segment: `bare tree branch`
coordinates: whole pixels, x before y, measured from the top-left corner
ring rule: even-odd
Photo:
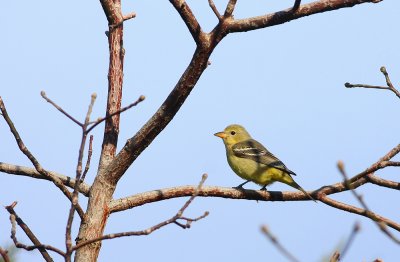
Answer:
[[[17,248],[22,248],[28,251],[38,249],[41,254],[46,261],[54,261],[48,253],[47,250],[53,251],[63,256],[66,255],[62,251],[54,247],[47,245],[43,245],[38,239],[35,235],[30,229],[16,213],[13,208],[16,206],[17,202],[14,202],[10,205],[5,207],[10,214],[10,221],[12,226],[11,233],[11,237],[15,244]],[[21,243],[17,241],[16,234],[16,222],[18,224],[35,246],[28,246]]]
[[[82,183],[83,182],[90,167],[90,165],[93,149],[92,150],[93,139],[93,135],[91,135],[89,141],[89,146],[87,160],[84,171],[81,178],[80,179],[80,183]]]
[[[8,251],[0,247],[0,255],[3,259],[4,262],[10,262],[10,259],[8,255]]]
[[[100,0],[102,6],[107,18],[110,29],[108,36],[109,48],[109,54],[108,91],[106,116],[111,115],[121,109],[122,90],[123,80],[123,70],[125,51],[123,44],[123,23],[124,19],[121,8],[121,0]],[[119,133],[120,114],[116,114],[111,117],[105,119],[105,127],[99,166],[99,173],[114,158],[116,151]]]
[[[379,186],[385,187],[393,189],[400,190],[400,183],[398,182],[387,180],[383,179],[372,174],[369,174],[365,177],[369,180],[368,181]]]
[[[77,120],[64,110],[58,105],[55,102],[48,98],[45,92],[46,91],[41,91],[41,95],[46,101],[52,105],[63,114],[71,120],[78,125],[82,127],[83,125],[82,123]]]
[[[261,230],[264,234],[273,244],[287,259],[293,262],[298,262],[299,260],[284,247],[279,241],[270,231],[267,226],[263,225],[262,227],[261,225]]]
[[[291,192],[269,191],[240,189],[212,186],[204,186],[198,193],[198,197],[217,197],[233,199],[241,199],[261,201],[307,201],[311,200],[301,192]],[[142,193],[123,198],[118,199],[111,201],[108,207],[110,212],[111,213],[118,212],[146,204],[173,198],[185,197],[190,196],[195,192],[196,188],[195,186],[178,186],[180,187],[175,187],[155,190]]]
[[[238,0],[229,0],[229,1],[225,10],[224,14],[224,18],[232,17],[233,12],[235,8],[237,1]]]
[[[243,32],[272,26],[285,23],[296,19],[311,15],[339,9],[344,8],[352,7],[359,4],[368,3],[376,3],[381,1],[371,0],[321,0],[306,4],[299,7],[295,13],[291,8],[281,11],[275,13],[244,19],[232,20],[228,27],[229,32]]]
[[[64,194],[72,202],[72,195],[64,185],[58,177],[54,176],[49,172],[42,167],[38,161],[28,149],[25,145],[8,114],[2,99],[0,96],[0,108],[3,117],[7,123],[9,127],[11,132],[15,138],[15,139],[20,150],[31,162],[34,166],[37,171],[44,176],[48,177]],[[84,215],[84,213],[78,203],[77,210],[82,219]]]
[[[301,2],[301,0],[295,0],[295,2],[292,8],[293,13],[294,12],[298,10],[300,6]]]
[[[79,196],[78,191],[79,183],[81,182],[81,178],[83,174],[82,171],[83,159],[85,146],[88,133],[86,132],[88,124],[89,124],[91,115],[95,101],[98,95],[94,93],[91,95],[91,99],[85,119],[85,121],[82,127],[82,136],[80,146],[78,153],[78,158],[76,170],[76,175],[75,179],[76,183],[72,195],[72,200],[66,227],[65,243],[67,252],[66,261],[71,261],[71,256],[67,254],[71,248],[72,244],[71,235],[72,225],[77,204],[79,203],[78,200]]]
[[[344,162],[340,161],[339,160],[338,165],[339,170],[342,175],[343,176],[345,185],[349,188],[351,192],[365,210],[365,213],[368,213],[373,214],[373,213],[369,208],[366,203],[363,199],[361,195],[360,195],[356,192],[355,188],[353,188],[349,182],[344,166]],[[392,233],[387,230],[386,223],[382,220],[377,219],[373,219],[370,217],[377,225],[381,230],[383,232],[391,239],[398,244],[400,244],[400,240],[393,235]]]
[[[209,5],[212,10],[218,19],[218,20],[222,20],[222,16],[220,14],[213,1],[214,0],[208,0]]]
[[[329,262],[336,262],[340,261],[340,253],[337,251],[335,251],[330,258]]]
[[[207,174],[204,174],[199,184],[196,188],[191,197],[185,203],[175,215],[171,218],[151,227],[144,230],[138,231],[133,231],[117,233],[110,234],[99,237],[94,239],[83,241],[71,248],[70,252],[72,252],[90,244],[100,241],[115,238],[131,236],[148,235],[157,230],[165,226],[173,223],[185,229],[190,228],[192,222],[195,222],[204,218],[210,213],[207,211],[202,215],[196,218],[188,218],[183,216],[184,211],[185,211],[197,196],[201,189],[207,177]],[[186,222],[185,224],[179,223],[180,219]]]
[[[325,195],[321,195],[319,199],[319,200],[328,205],[332,207],[362,216],[366,217],[374,221],[378,221],[383,222],[389,226],[390,227],[400,232],[400,224],[397,223],[391,220],[381,216],[371,211],[370,211],[350,205],[334,200],[330,198]]]
[[[361,227],[359,222],[356,222],[354,225],[352,230],[346,242],[343,249],[342,250],[340,258],[343,259],[350,248],[350,247],[354,241],[355,237],[359,232]]]
[[[136,101],[121,109],[105,117],[99,119],[93,122],[89,122],[89,124],[93,124],[86,130],[86,133],[88,133],[92,130],[98,125],[109,118],[113,117],[115,115],[120,114],[125,111],[137,105],[141,102],[145,100],[145,96],[141,95]]]
[[[186,25],[193,38],[198,46],[203,43],[201,39],[205,37],[205,33],[202,30],[200,25],[197,20],[195,16],[186,2],[187,1],[181,0],[170,0],[170,2],[174,7],[177,11]]]
[[[49,176],[46,176],[39,173],[36,169],[22,166],[14,165],[6,163],[0,162],[0,172],[2,172],[15,175],[31,177],[37,179],[52,181]],[[72,188],[75,186],[75,179],[72,178],[52,171],[48,171],[53,177],[57,177],[64,185],[69,187]],[[90,188],[90,186],[85,183],[81,182],[80,184],[79,182],[79,192],[86,196],[88,196]]]
[[[392,83],[385,67],[383,65],[380,69],[380,70],[383,74],[385,78],[387,86],[380,86],[361,84],[355,84],[345,83],[345,87],[350,88],[360,87],[363,88],[382,89],[392,91],[399,99],[400,97],[400,92],[394,87]]]

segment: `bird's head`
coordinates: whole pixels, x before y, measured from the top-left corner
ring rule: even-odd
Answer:
[[[243,141],[250,139],[251,137],[244,127],[240,125],[235,124],[227,126],[224,130],[224,131],[216,133],[214,135],[223,139],[224,143],[229,146],[237,143]]]

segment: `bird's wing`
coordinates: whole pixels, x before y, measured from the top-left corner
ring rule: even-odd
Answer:
[[[235,156],[242,158],[250,159],[258,163],[263,164],[270,167],[273,167],[291,175],[297,175],[293,171],[289,170],[281,161],[265,148],[262,144],[257,141],[253,139],[249,139],[238,143],[232,146],[232,150]]]

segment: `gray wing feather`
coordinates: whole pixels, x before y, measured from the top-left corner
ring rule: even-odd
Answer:
[[[295,173],[287,168],[282,161],[281,161],[265,148],[262,144],[257,141],[253,139],[248,139],[250,140],[243,141],[233,145],[232,149],[235,156],[242,158],[250,159],[258,163],[273,167],[291,175],[296,175]]]

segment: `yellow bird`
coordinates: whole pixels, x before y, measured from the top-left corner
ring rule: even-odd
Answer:
[[[280,160],[271,153],[259,142],[251,138],[251,137],[244,127],[236,124],[227,126],[224,131],[213,134],[216,136],[222,138],[226,149],[226,153],[228,162],[233,171],[240,177],[246,180],[245,182],[237,186],[236,188],[241,188],[247,183],[251,181],[262,186],[261,190],[266,190],[266,186],[276,181],[284,183],[303,192],[307,197],[314,201],[315,201],[304,189],[293,180],[292,175],[296,175],[293,171],[289,170]]]

